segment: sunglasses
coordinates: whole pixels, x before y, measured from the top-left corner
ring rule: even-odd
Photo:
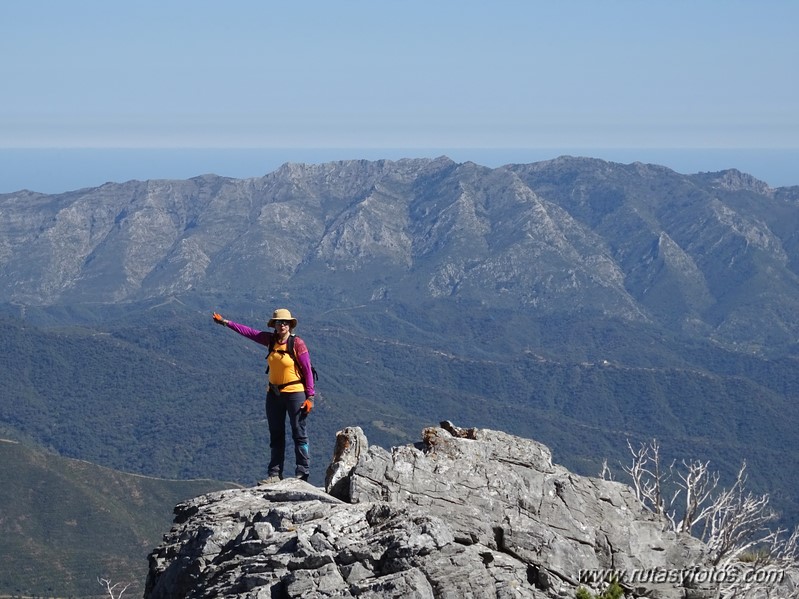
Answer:
[[[290,321],[286,320],[276,320],[275,319],[274,324],[275,327],[285,325],[285,326],[289,326],[290,325]]]

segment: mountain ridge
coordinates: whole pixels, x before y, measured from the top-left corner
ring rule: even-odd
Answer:
[[[790,228],[799,222],[799,188],[774,189],[734,169],[713,174],[680,175],[663,167],[639,164],[623,165],[592,159],[563,157],[542,163],[489,168],[442,158],[390,161],[346,161],[316,165],[287,164],[264,177],[240,180],[207,175],[183,181],[160,180],[107,185],[54,196],[22,193],[1,196],[0,300],[17,303],[122,302],[187,293],[198,289],[205,293],[225,292],[234,278],[238,293],[264,294],[277,286],[294,296],[315,288],[337,302],[410,301],[414,296],[484,301],[487,291],[498,306],[524,306],[543,314],[590,310],[601,316],[648,321],[751,351],[797,341],[799,323],[788,315],[797,309],[799,238]],[[756,317],[753,301],[769,318]],[[780,220],[767,215],[777,210]]]

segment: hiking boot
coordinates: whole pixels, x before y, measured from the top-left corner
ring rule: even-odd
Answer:
[[[273,476],[268,476],[266,479],[259,481],[258,485],[269,485],[274,484],[280,481],[282,479],[277,475],[271,475]]]
[[[308,481],[309,476],[306,472],[305,474],[297,474],[295,477],[296,479],[304,481]]]

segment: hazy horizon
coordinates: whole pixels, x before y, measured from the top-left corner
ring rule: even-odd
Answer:
[[[794,26],[799,19],[799,2],[729,3],[699,0],[690,3],[576,0],[565,2],[441,0],[394,3],[344,2],[267,3],[251,0],[232,3],[192,0],[109,3],[102,0],[31,0],[0,4],[0,52],[14,60],[0,61],[0,193],[22,190],[56,193],[134,179],[189,178],[208,173],[238,178],[263,176],[286,162],[448,156],[458,162],[472,161],[489,167],[546,160],[566,154],[623,162],[651,162],[686,174],[737,168],[775,187],[799,184],[799,80],[793,74],[799,45]]]
[[[17,192],[24,189],[42,193],[57,194],[100,185],[109,182],[121,183],[131,180],[170,179],[186,179],[206,174],[238,178],[262,177],[288,162],[317,163],[356,159],[369,160],[411,158],[432,158],[445,155],[457,162],[472,162],[493,168],[512,163],[530,163],[553,159],[563,155],[582,156],[623,163],[640,162],[662,165],[683,174],[720,171],[733,168],[751,175],[774,187],[799,185],[799,149],[595,148],[281,148],[42,148],[0,149],[0,194]]]

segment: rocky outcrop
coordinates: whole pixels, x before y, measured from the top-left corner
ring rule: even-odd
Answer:
[[[596,585],[590,578],[609,569],[620,572],[687,571],[703,563],[704,544],[692,537],[664,531],[664,522],[643,508],[629,487],[617,482],[578,476],[552,462],[549,449],[537,442],[486,429],[463,429],[444,423],[424,430],[421,443],[387,450],[369,445],[360,428],[347,428],[339,434],[324,490],[298,480],[283,480],[279,484],[211,493],[177,506],[174,526],[151,556],[146,599],[185,597],[310,598],[337,597],[409,598],[491,597],[514,598],[573,597],[578,585]],[[692,596],[684,579],[627,584],[628,595],[673,598]]]
[[[459,429],[443,422],[442,427],[425,429],[422,445],[396,448],[390,453],[376,446],[369,449],[349,475],[349,496],[342,497],[357,503],[384,501],[421,507],[428,513],[445,520],[452,529],[455,541],[465,546],[473,545],[510,556],[519,562],[516,569],[526,572],[531,587],[557,594],[565,587],[578,586],[581,573],[602,569],[635,570],[662,568],[686,568],[701,562],[703,548],[697,540],[664,531],[664,523],[642,507],[629,487],[620,483],[578,476],[553,463],[549,449],[540,443],[489,430]]]

